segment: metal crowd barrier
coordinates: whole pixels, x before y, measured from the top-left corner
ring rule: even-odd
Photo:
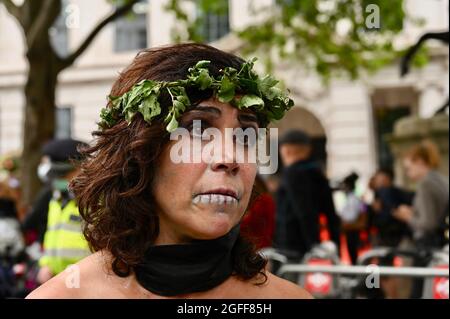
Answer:
[[[289,273],[324,273],[346,275],[358,275],[365,276],[376,273],[382,276],[392,276],[415,277],[421,277],[425,278],[432,277],[449,277],[449,270],[447,269],[428,268],[420,267],[402,267],[380,266],[375,265],[361,266],[333,265],[315,265],[293,264],[286,264],[281,266],[277,273],[278,276],[283,277]]]

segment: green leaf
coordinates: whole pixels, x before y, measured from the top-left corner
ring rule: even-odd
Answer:
[[[132,111],[129,111],[125,113],[125,119],[128,123],[129,125],[131,122],[133,117],[136,113]]]
[[[125,108],[129,107],[133,107],[133,104],[137,101],[135,100],[139,99],[142,93],[140,86],[136,86],[138,87],[133,88],[129,95],[127,102],[127,104],[125,107]]]
[[[171,133],[172,132],[176,129],[178,128],[178,121],[176,119],[175,115],[173,115],[169,123],[166,127],[166,130]]]
[[[239,84],[239,86],[242,91],[254,94],[257,94],[259,90],[258,85],[256,81],[244,78],[238,78]]]
[[[186,109],[184,104],[178,100],[174,100],[173,103],[174,108],[178,113],[179,114],[185,111],[185,109]]]
[[[190,103],[189,99],[187,95],[179,95],[178,97],[177,95],[177,100],[184,104],[185,106],[189,106],[190,104]]]
[[[271,120],[280,120],[284,115],[285,111],[283,109],[279,108],[272,108],[270,112],[271,116]]]
[[[225,68],[224,68],[222,72],[223,72],[224,75],[229,77],[231,78],[235,76],[238,72],[235,68],[231,67],[227,67]]]
[[[207,68],[209,66],[210,62],[211,61],[206,60],[202,60],[198,62],[197,62],[194,68],[198,69],[203,68]]]
[[[275,98],[283,95],[283,91],[279,88],[275,87],[271,87],[263,93],[268,100],[272,100],[275,99]]]
[[[198,83],[200,87],[200,90],[204,90],[209,87],[212,83],[212,80],[210,76],[208,71],[203,69],[204,70],[201,70],[196,80],[196,83]]]
[[[218,98],[220,102],[225,103],[229,103],[233,98],[235,94],[235,85],[230,79],[228,76],[223,76],[218,93]]]
[[[253,65],[254,67],[254,62],[258,60],[256,59],[258,58],[254,57],[253,58],[243,63],[241,68],[239,72],[237,72],[241,75],[251,79],[256,79],[257,75],[253,72],[252,71]]]
[[[108,95],[108,99],[113,107],[113,108],[117,108],[120,103],[121,99],[121,97],[120,96],[116,96]]]
[[[160,105],[157,99],[158,97],[157,95],[153,94],[148,97],[140,104],[139,109],[140,113],[142,114],[145,121],[149,123],[150,123],[152,119],[161,113],[161,110]]]
[[[274,78],[274,77],[270,75],[266,75],[261,79],[257,81],[258,87],[260,91],[264,93],[265,92],[276,85],[279,81]]]
[[[244,95],[238,102],[238,107],[239,109],[246,108],[254,107],[258,110],[262,110],[264,107],[264,100],[259,97],[255,95]]]
[[[112,110],[108,108],[102,108],[100,114],[100,116],[102,124],[104,124],[108,126],[113,122]]]

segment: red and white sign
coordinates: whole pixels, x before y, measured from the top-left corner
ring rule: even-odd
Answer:
[[[447,277],[436,277],[434,278],[433,287],[433,298],[436,299],[449,299],[449,278]],[[441,265],[434,268],[441,269],[449,269],[448,265]]]
[[[304,288],[313,295],[327,295],[331,293],[332,285],[332,275],[328,274],[317,272],[319,273],[310,273],[306,275],[305,286]],[[311,266],[320,265],[332,265],[332,262],[329,260],[315,259],[311,259],[306,263]]]

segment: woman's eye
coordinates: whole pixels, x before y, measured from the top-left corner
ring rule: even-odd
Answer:
[[[190,132],[193,137],[197,138],[201,138],[205,130],[208,126],[204,121],[196,120],[189,124],[187,128]]]

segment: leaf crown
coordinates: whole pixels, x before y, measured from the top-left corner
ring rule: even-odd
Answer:
[[[194,66],[188,69],[188,74],[186,79],[168,82],[163,81],[143,80],[136,84],[128,91],[120,96],[109,96],[110,106],[102,109],[100,114],[101,120],[98,124],[102,128],[110,128],[124,118],[130,124],[135,114],[140,113],[145,121],[150,124],[158,116],[162,117],[168,132],[174,131],[178,126],[178,118],[192,105],[186,92],[186,88],[196,88],[200,90],[213,90],[216,97],[220,102],[228,103],[240,109],[249,109],[255,112],[264,126],[275,120],[280,120],[293,105],[293,100],[289,98],[286,91],[276,85],[280,82],[270,75],[260,77],[252,70],[256,57],[243,63],[240,70],[231,67],[227,67],[221,70],[221,77],[215,78],[209,74],[208,66],[211,62],[203,59]],[[172,104],[163,115],[160,103],[160,95],[165,89],[169,95]]]

